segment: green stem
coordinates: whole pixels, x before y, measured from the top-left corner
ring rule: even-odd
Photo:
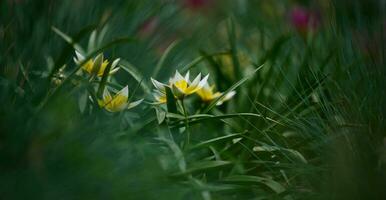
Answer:
[[[190,135],[189,124],[188,115],[184,102],[184,98],[182,98],[181,101],[182,106],[185,118],[185,122],[186,132],[187,136],[186,134],[186,139],[185,143],[184,148],[187,149],[190,143]]]

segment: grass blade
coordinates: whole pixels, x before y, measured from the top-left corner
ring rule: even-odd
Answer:
[[[211,102],[208,106],[203,112],[203,113],[207,113],[216,106],[217,102],[221,100],[230,92],[234,90],[244,83],[246,81],[252,77],[253,77],[255,73],[261,69],[264,65],[265,64],[262,64],[250,74],[250,75],[243,78],[234,84],[219,97]]]

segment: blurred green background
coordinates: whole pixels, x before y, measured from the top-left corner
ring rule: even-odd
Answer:
[[[382,0],[283,0],[279,1],[261,0],[69,0],[65,1],[43,0],[2,0],[0,7],[0,199],[253,199],[386,199],[386,94],[385,85],[386,75],[385,60],[386,2]],[[185,72],[188,67],[192,75],[210,73],[210,82],[216,85],[217,90],[224,91],[236,85],[236,97],[207,113],[211,116],[188,126],[166,114],[165,106],[153,105],[151,77],[165,83],[178,70]],[[101,38],[95,48],[111,61],[119,57],[123,66],[108,82],[110,87],[118,90],[127,84],[134,99],[145,98],[144,103],[133,109],[117,113],[109,113],[95,106],[88,98],[89,92],[97,87],[100,82],[86,82],[84,76],[71,75],[77,67],[73,60],[75,43],[86,49],[90,36],[95,29]],[[202,114],[195,95],[188,102],[187,110],[190,115]],[[188,132],[191,136],[191,147],[185,148],[181,144]],[[167,119],[159,123],[164,113]],[[180,122],[181,127],[172,127]],[[167,138],[170,133],[175,139]]]

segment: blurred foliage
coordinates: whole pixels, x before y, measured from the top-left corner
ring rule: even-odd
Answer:
[[[352,1],[322,0],[315,1],[221,0],[81,0],[56,1],[52,0],[5,0],[0,2],[0,122],[0,199],[263,199],[386,199],[386,121],[385,58],[386,4],[384,0],[356,0]],[[153,105],[151,77],[165,83],[177,69],[184,73],[189,70],[193,76],[210,74],[209,82],[220,92],[237,91],[233,98],[219,106],[203,104],[195,94],[181,101],[175,99],[171,91],[167,90],[167,105]],[[120,57],[120,70],[112,76],[95,77],[79,74],[80,68],[73,60],[77,47],[83,47],[85,56],[90,59],[101,53],[110,61]],[[97,101],[105,87],[117,92],[127,85],[130,91],[129,100],[146,99],[138,107],[111,114],[99,107]],[[89,42],[95,32],[99,36],[96,42]]]

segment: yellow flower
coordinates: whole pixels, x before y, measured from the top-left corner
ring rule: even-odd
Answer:
[[[111,96],[111,95],[107,88],[105,88],[102,99],[98,101],[99,106],[105,109],[110,112],[117,112],[132,108],[140,104],[143,100],[143,99],[131,103],[130,104],[128,100],[129,94],[128,86],[127,86],[118,92],[113,96]]]
[[[203,87],[196,92],[203,102],[208,103],[217,98],[218,98],[223,95],[223,93],[217,92],[213,92],[214,88],[214,85],[210,86],[207,81],[206,81]],[[230,91],[215,104],[218,105],[222,105],[223,103],[224,102],[232,98],[236,93],[235,91]]]
[[[189,70],[186,74],[184,78],[178,71],[176,71],[175,76],[169,80],[170,87],[171,87],[174,94],[176,96],[179,98],[185,96],[192,94],[196,92],[202,88],[204,86],[205,82],[207,82],[209,75],[205,76],[202,80],[201,77],[201,72],[191,83],[189,75]]]
[[[201,74],[200,74],[191,82],[189,79],[189,72],[186,73],[185,77],[184,77],[177,71],[176,70],[175,76],[170,79],[169,81],[169,85],[164,84],[152,78],[151,79],[151,80],[153,84],[156,89],[154,90],[153,95],[157,102],[155,103],[166,103],[167,100],[166,95],[165,87],[169,87],[172,91],[174,96],[177,98],[182,98],[182,97],[190,95],[196,92],[201,89],[207,80],[209,76],[209,75],[205,76],[202,80],[201,78]]]
[[[160,92],[156,90],[155,90],[153,94],[153,95],[155,98],[157,102],[157,103],[162,104],[167,102],[167,98],[165,93]]]
[[[103,58],[103,54],[99,54],[98,56],[93,59],[88,60],[84,65],[83,63],[82,69],[88,73],[91,74],[95,73],[98,77],[102,77],[104,72],[106,68],[109,63],[107,59],[105,61]],[[85,60],[85,58],[82,54],[77,51],[75,51],[76,55],[74,58],[75,63],[79,65],[80,64]],[[117,60],[116,58],[112,64],[109,74],[113,74],[119,70],[119,68],[116,68],[120,60],[119,57]]]
[[[219,92],[213,92],[214,86],[215,85],[209,86],[208,84],[204,86],[204,87],[197,91],[198,96],[200,97],[203,102],[209,102],[221,96],[222,94]]]

